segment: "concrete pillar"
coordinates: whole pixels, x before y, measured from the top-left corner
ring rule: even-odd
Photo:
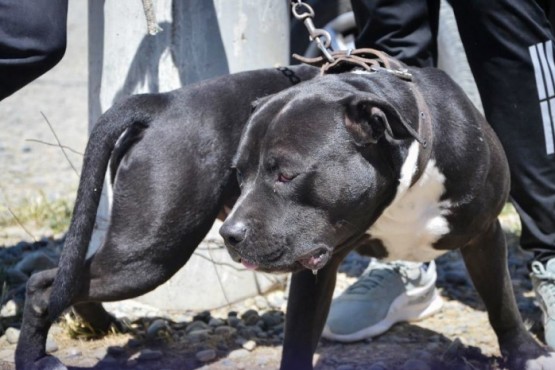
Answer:
[[[241,71],[287,64],[289,56],[289,15],[288,2],[271,0],[157,0],[153,2],[158,23],[163,31],[154,36],[148,35],[142,1],[89,0],[89,59],[90,65],[89,100],[89,119],[91,127],[101,114],[119,100],[132,94],[148,92],[162,92],[178,88],[187,84],[212,77]],[[217,226],[209,233],[208,242],[201,244],[196,253],[182,270],[166,284],[138,300],[166,309],[210,309],[257,294],[275,284],[276,277],[235,270],[241,267],[230,260],[216,231]],[[97,218],[97,225],[90,248],[89,255],[101,244],[107,224],[110,205],[110,186],[104,186],[103,197]],[[216,265],[208,261],[212,259],[220,262]]]

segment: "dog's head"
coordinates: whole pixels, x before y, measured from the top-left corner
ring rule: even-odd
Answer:
[[[361,237],[395,194],[401,162],[409,143],[413,140],[406,118],[401,115],[399,106],[371,92],[363,92],[335,76],[326,76],[290,89],[262,101],[257,105],[244,132],[234,162],[241,195],[220,231],[233,258],[248,267],[266,271],[293,271],[303,267],[317,271],[326,264],[337,247],[346,245]]]

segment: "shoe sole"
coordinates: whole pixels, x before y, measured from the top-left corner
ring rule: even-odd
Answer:
[[[411,296],[417,296],[428,290],[427,286],[414,291],[410,296],[405,293],[395,299],[391,305],[386,317],[381,321],[371,326],[350,334],[339,334],[331,332],[326,324],[321,337],[327,339],[342,342],[354,342],[377,336],[387,331],[396,323],[406,321],[417,321],[430,316],[440,311],[443,306],[443,300],[435,287],[431,299],[420,303],[410,304]]]

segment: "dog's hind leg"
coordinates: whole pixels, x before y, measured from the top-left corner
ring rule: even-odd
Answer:
[[[116,327],[118,330],[122,330],[120,323],[116,318],[105,310],[101,303],[97,302],[85,302],[76,304],[73,307],[74,312],[97,332],[102,335],[108,333],[112,327]]]
[[[504,234],[497,220],[486,232],[461,249],[465,264],[472,280],[487,309],[489,320],[497,336],[502,354],[508,361],[509,369],[535,369],[542,370],[555,369],[555,359],[549,356],[548,351],[539,344],[526,329],[518,310],[507,266],[507,249]]]

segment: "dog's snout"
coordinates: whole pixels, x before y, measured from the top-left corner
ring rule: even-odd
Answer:
[[[242,222],[230,222],[232,223],[225,222],[220,229],[220,233],[228,245],[236,246],[242,242],[246,237],[247,233],[247,229],[246,225]]]

